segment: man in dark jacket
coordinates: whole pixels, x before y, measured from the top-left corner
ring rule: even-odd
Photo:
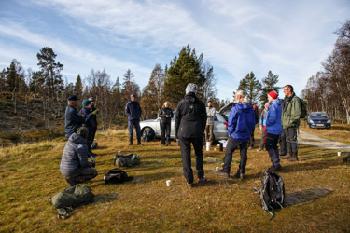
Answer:
[[[91,136],[91,141],[93,144],[95,136],[97,129],[98,126],[97,121],[97,115],[93,115],[91,118],[91,131],[92,129]],[[91,103],[91,111],[94,112],[96,110],[95,99],[92,97],[89,98],[89,99]]]
[[[68,97],[68,104],[65,111],[64,126],[64,130],[66,139],[68,139],[73,133],[77,131],[77,130],[84,122],[84,118],[78,114],[77,108],[78,104],[78,99],[76,95],[75,95]]]
[[[130,145],[134,144],[133,143],[133,129],[135,128],[137,139],[137,144],[140,145],[141,143],[141,136],[140,123],[140,119],[142,112],[142,110],[139,103],[137,102],[136,98],[137,98],[135,94],[133,94],[129,97],[131,97],[131,101],[130,101],[126,104],[125,111],[128,117],[129,140]]]
[[[88,181],[97,176],[97,172],[94,167],[94,163],[89,161],[90,153],[87,144],[88,129],[84,127],[79,128],[77,133],[73,133],[69,138],[64,147],[60,166],[60,170],[62,174],[70,185],[74,185]]]
[[[218,175],[222,175],[228,178],[230,177],[232,157],[233,152],[238,148],[240,149],[240,155],[241,157],[239,167],[234,177],[243,179],[245,175],[245,170],[247,158],[247,145],[250,139],[252,131],[254,130],[256,122],[255,121],[255,114],[251,104],[247,103],[244,103],[244,95],[242,90],[238,90],[235,95],[236,100],[238,103],[232,107],[229,118],[228,123],[228,131],[229,137],[228,142],[226,148],[226,153],[224,159],[224,164],[223,169],[218,171]]]
[[[193,181],[193,174],[191,166],[191,159],[190,155],[191,145],[192,144],[194,148],[196,159],[196,166],[198,181],[199,184],[203,184],[207,181],[204,176],[203,163],[203,139],[207,116],[206,115],[206,111],[204,103],[196,97],[197,85],[190,83],[186,89],[186,94],[183,100],[178,103],[175,113],[175,136],[179,139],[179,143],[181,148],[181,152],[183,167],[183,172],[188,184],[192,187]]]
[[[87,144],[89,148],[90,152],[91,151],[91,147],[96,129],[97,125],[96,124],[96,115],[98,110],[96,110],[96,109],[92,111],[92,104],[90,100],[88,99],[84,99],[82,102],[82,108],[79,113],[84,119],[84,124],[87,128],[89,131],[87,139]]]
[[[280,144],[281,156],[283,156],[289,160],[294,161],[298,160],[298,143],[297,136],[298,129],[300,125],[301,111],[301,100],[295,95],[293,87],[290,85],[286,85],[283,90],[284,90],[285,97],[283,105],[282,119],[283,131],[280,138]],[[288,152],[288,157],[286,156]]]
[[[170,107],[170,106],[169,102],[165,102],[159,112],[160,121],[161,133],[161,144],[164,145],[169,145],[170,143],[171,126],[171,122],[174,115],[173,111]]]

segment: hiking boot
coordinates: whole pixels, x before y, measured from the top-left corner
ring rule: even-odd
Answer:
[[[241,172],[240,171],[239,169],[235,174],[234,177],[238,179],[243,180],[245,178],[245,174]]]
[[[221,169],[222,170],[216,171],[217,176],[218,175],[223,176],[226,178],[230,178],[230,176],[229,172],[227,172]]]
[[[205,185],[207,183],[207,179],[204,177],[200,178],[198,178],[198,185]]]
[[[194,186],[194,184],[192,183],[187,183],[187,187],[189,188],[193,188]]]

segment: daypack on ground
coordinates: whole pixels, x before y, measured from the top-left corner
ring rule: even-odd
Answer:
[[[284,182],[281,176],[280,176],[276,173],[269,170],[266,170],[263,175],[261,179],[261,186],[259,190],[258,191],[260,197],[262,208],[266,211],[273,215],[274,211],[277,210],[281,209],[284,207],[285,199],[285,189]]]
[[[91,187],[85,184],[76,184],[78,185],[71,186],[58,193],[51,198],[51,202],[53,206],[57,209],[59,217],[64,218],[69,217],[74,208],[75,208],[82,205],[87,204],[92,202],[94,197],[93,193],[91,191]]]
[[[115,169],[110,170],[105,173],[104,178],[105,184],[119,184],[128,181],[130,181],[134,178],[129,176],[128,176],[127,172],[123,171],[119,169],[115,168]]]
[[[124,155],[117,154],[115,158],[114,164],[117,166],[122,167],[132,167],[138,165],[140,163],[140,159],[139,156],[134,154]]]

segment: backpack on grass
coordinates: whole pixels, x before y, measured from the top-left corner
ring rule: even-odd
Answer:
[[[70,216],[74,209],[75,208],[79,206],[93,202],[94,195],[91,191],[91,187],[85,184],[76,184],[78,185],[71,186],[58,193],[51,198],[51,202],[53,206],[57,209],[59,218],[66,218]]]
[[[261,201],[262,208],[273,216],[274,216],[274,211],[277,210],[284,208],[285,200],[285,187],[284,182],[281,176],[280,176],[276,173],[269,170],[266,170],[263,174],[262,178],[261,179],[261,185],[260,189],[258,189],[259,196]]]
[[[129,176],[128,176],[127,172],[121,170],[117,168],[115,169],[113,169],[106,172],[104,176],[104,180],[106,185],[109,184],[118,184],[123,183],[129,181],[130,181],[134,178]]]
[[[123,155],[117,154],[115,157],[114,164],[119,167],[132,167],[136,166],[140,164],[140,158],[139,156],[135,154]]]

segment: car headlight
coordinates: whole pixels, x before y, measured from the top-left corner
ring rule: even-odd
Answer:
[[[329,125],[331,122],[330,118],[327,122]]]
[[[314,122],[311,118],[309,122],[312,124],[314,124]]]

